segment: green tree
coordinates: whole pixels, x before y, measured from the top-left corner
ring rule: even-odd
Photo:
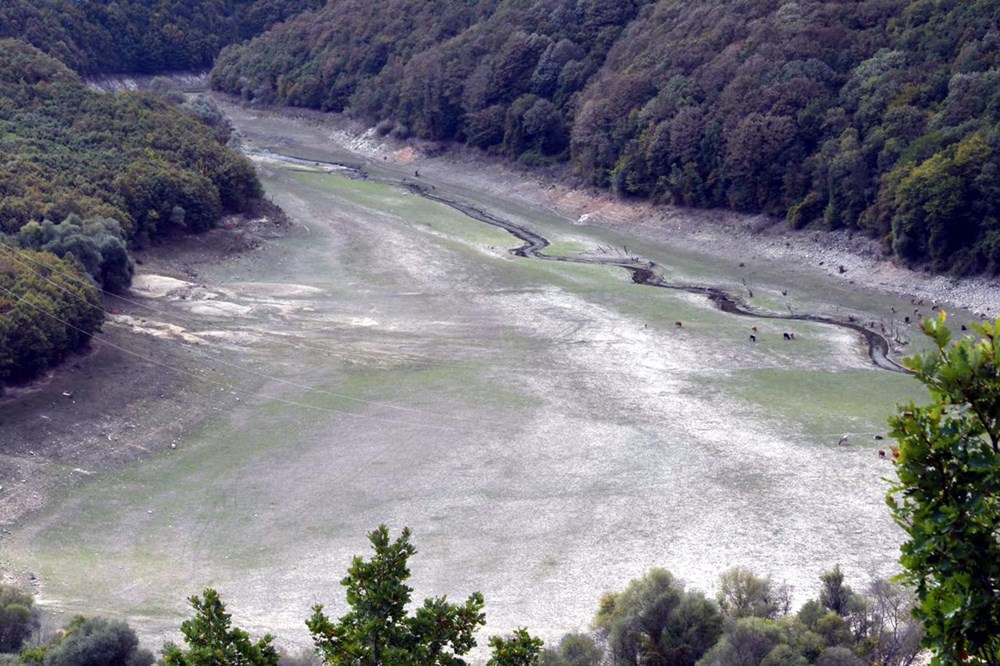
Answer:
[[[538,664],[543,644],[542,640],[531,636],[525,628],[517,628],[510,637],[494,636],[490,638],[489,643],[492,649],[492,655],[486,666],[532,666]]]
[[[563,636],[556,648],[548,648],[543,651],[539,663],[545,666],[597,666],[602,662],[603,652],[590,635],[578,633],[570,633]]]
[[[276,650],[271,645],[272,637],[269,633],[256,642],[252,642],[247,632],[232,626],[231,618],[215,589],[205,589],[203,599],[193,595],[189,600],[196,613],[195,617],[182,623],[181,627],[188,649],[184,650],[172,643],[165,644],[163,652],[165,666],[278,666],[279,658]]]
[[[791,591],[788,585],[774,583],[770,577],[764,578],[757,577],[748,569],[741,567],[735,567],[722,573],[719,578],[717,600],[724,615],[731,618],[750,617],[775,618],[787,614],[791,604],[790,597]]]
[[[633,580],[623,592],[606,595],[594,623],[605,638],[615,663],[636,665],[653,663],[677,666],[692,665],[717,641],[722,632],[722,617],[715,603],[696,592],[686,592],[683,584],[664,569],[654,568],[642,578]]]
[[[152,666],[154,659],[152,653],[139,647],[139,641],[134,631],[124,621],[76,616],[68,626],[61,641],[53,648],[47,650],[43,662],[44,666]]]
[[[317,605],[311,618],[306,622],[318,651],[330,665],[391,666],[408,664],[435,665],[456,665],[465,663],[459,658],[475,646],[474,631],[485,622],[482,595],[474,592],[463,605],[449,603],[446,597],[428,598],[412,615],[407,612],[413,590],[404,583],[410,576],[407,559],[417,551],[409,541],[410,531],[405,527],[399,538],[391,542],[387,526],[382,525],[368,535],[375,553],[370,560],[355,557],[346,577],[342,581],[351,611],[334,623],[324,614],[322,605]]]
[[[24,643],[38,627],[39,623],[37,611],[34,607],[34,600],[31,594],[9,585],[0,585],[0,653],[10,653],[18,651]]]
[[[979,338],[970,336],[953,343],[943,312],[935,319],[924,320],[923,330],[936,347],[931,352],[907,358],[905,363],[930,391],[931,403],[921,407],[912,402],[890,419],[891,433],[900,446],[896,469],[898,480],[886,497],[894,517],[909,537],[902,547],[903,578],[916,589],[919,602],[914,613],[925,623],[924,645],[933,651],[936,664],[955,664],[971,659],[993,666],[1000,664],[1000,321],[972,325]]]

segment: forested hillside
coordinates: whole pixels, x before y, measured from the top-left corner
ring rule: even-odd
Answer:
[[[840,1],[808,0],[482,0],[459,3],[400,0],[375,5],[354,0],[331,0],[324,8],[284,23],[248,43],[223,50],[212,73],[213,86],[248,98],[337,111],[347,109],[401,135],[457,140],[530,163],[567,159],[588,182],[623,194],[688,205],[784,215],[796,228],[808,224],[853,229],[883,240],[899,259],[957,272],[1000,271],[1000,29],[1000,1],[888,0]]]
[[[196,2],[180,0],[4,0],[0,5],[0,36],[22,39],[57,58],[80,73],[150,73],[208,68],[223,46],[257,35],[272,25],[304,10],[321,6],[324,0],[203,0]]]
[[[27,378],[84,341],[101,320],[101,311],[79,312],[79,289],[93,300],[96,293],[89,281],[68,291],[60,286],[64,279],[76,284],[87,273],[97,286],[114,292],[127,287],[133,271],[126,245],[179,231],[202,231],[214,225],[225,212],[241,212],[260,198],[261,188],[250,162],[225,146],[228,130],[201,122],[194,112],[143,93],[104,94],[91,91],[64,65],[20,41],[0,39],[0,232],[8,236],[0,247],[0,365],[0,380]],[[32,278],[31,273],[44,269],[48,279]],[[66,263],[34,250],[67,258]]]

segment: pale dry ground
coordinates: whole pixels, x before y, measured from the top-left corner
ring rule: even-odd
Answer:
[[[889,466],[877,457],[875,440],[896,401],[922,395],[912,379],[871,368],[858,338],[842,330],[809,323],[753,322],[718,312],[702,297],[632,286],[623,271],[516,259],[504,250],[517,244],[508,235],[391,187],[269,161],[257,164],[269,194],[297,222],[286,235],[253,252],[222,257],[183,250],[144,266],[133,293],[137,304],[112,317],[107,332],[119,345],[162,360],[152,371],[172,383],[178,429],[152,443],[139,464],[113,464],[58,493],[3,541],[8,571],[35,573],[42,602],[55,613],[98,612],[128,616],[151,646],[176,633],[187,595],[217,585],[239,623],[255,632],[270,630],[287,646],[307,643],[303,622],[312,603],[326,602],[334,614],[344,610],[340,581],[352,555],[366,552],[365,533],[379,523],[412,527],[419,552],[412,562],[416,595],[485,593],[490,632],[525,626],[548,640],[588,625],[601,595],[660,565],[709,593],[722,569],[739,564],[793,583],[799,603],[815,593],[819,574],[839,561],[858,587],[868,576],[893,574],[899,535],[882,503]],[[723,257],[722,227],[701,242],[696,232],[678,244],[637,218],[602,226],[580,221],[579,201],[596,208],[601,198],[569,194],[494,166],[423,157],[418,151],[346,142],[344,132],[321,123],[232,108],[234,120],[249,145],[316,159],[365,161],[373,178],[415,179],[445,195],[463,198],[538,230],[567,251],[634,253],[662,264],[678,279],[755,289],[754,305],[881,318],[909,297],[872,291],[819,270],[771,265],[766,249],[739,235]],[[151,421],[169,420],[171,402],[150,402]],[[128,412],[140,432],[145,426],[141,409]],[[760,344],[746,340],[752,322],[760,328]],[[796,344],[782,344],[782,331],[796,332]],[[700,242],[719,254],[692,253]]]

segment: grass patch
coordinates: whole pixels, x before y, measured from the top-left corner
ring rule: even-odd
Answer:
[[[878,370],[858,370],[839,372],[810,371],[769,368],[743,371],[724,382],[726,388],[779,422],[798,424],[805,432],[824,441],[833,437],[833,443],[843,432],[871,439],[874,434],[884,434],[887,429],[886,421],[895,411],[894,404],[926,398],[926,390],[912,377]]]

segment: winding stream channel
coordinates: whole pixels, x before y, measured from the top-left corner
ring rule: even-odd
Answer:
[[[379,178],[376,182],[399,186],[414,194],[449,207],[474,220],[502,229],[524,244],[508,251],[515,256],[549,261],[617,267],[626,270],[637,285],[667,289],[705,296],[723,312],[751,318],[781,321],[807,321],[851,330],[861,335],[867,344],[868,354],[874,365],[884,370],[912,375],[910,370],[889,357],[890,342],[884,334],[853,321],[846,321],[824,316],[804,313],[794,314],[782,314],[754,311],[738,297],[720,288],[703,285],[677,284],[665,281],[658,273],[657,263],[633,258],[627,261],[592,257],[552,256],[543,251],[551,244],[545,237],[525,227],[500,218],[470,204],[437,194],[435,190],[410,181]],[[363,165],[300,158],[268,150],[248,150],[246,154],[298,165],[317,167],[331,167],[345,170],[357,177],[373,179]]]

